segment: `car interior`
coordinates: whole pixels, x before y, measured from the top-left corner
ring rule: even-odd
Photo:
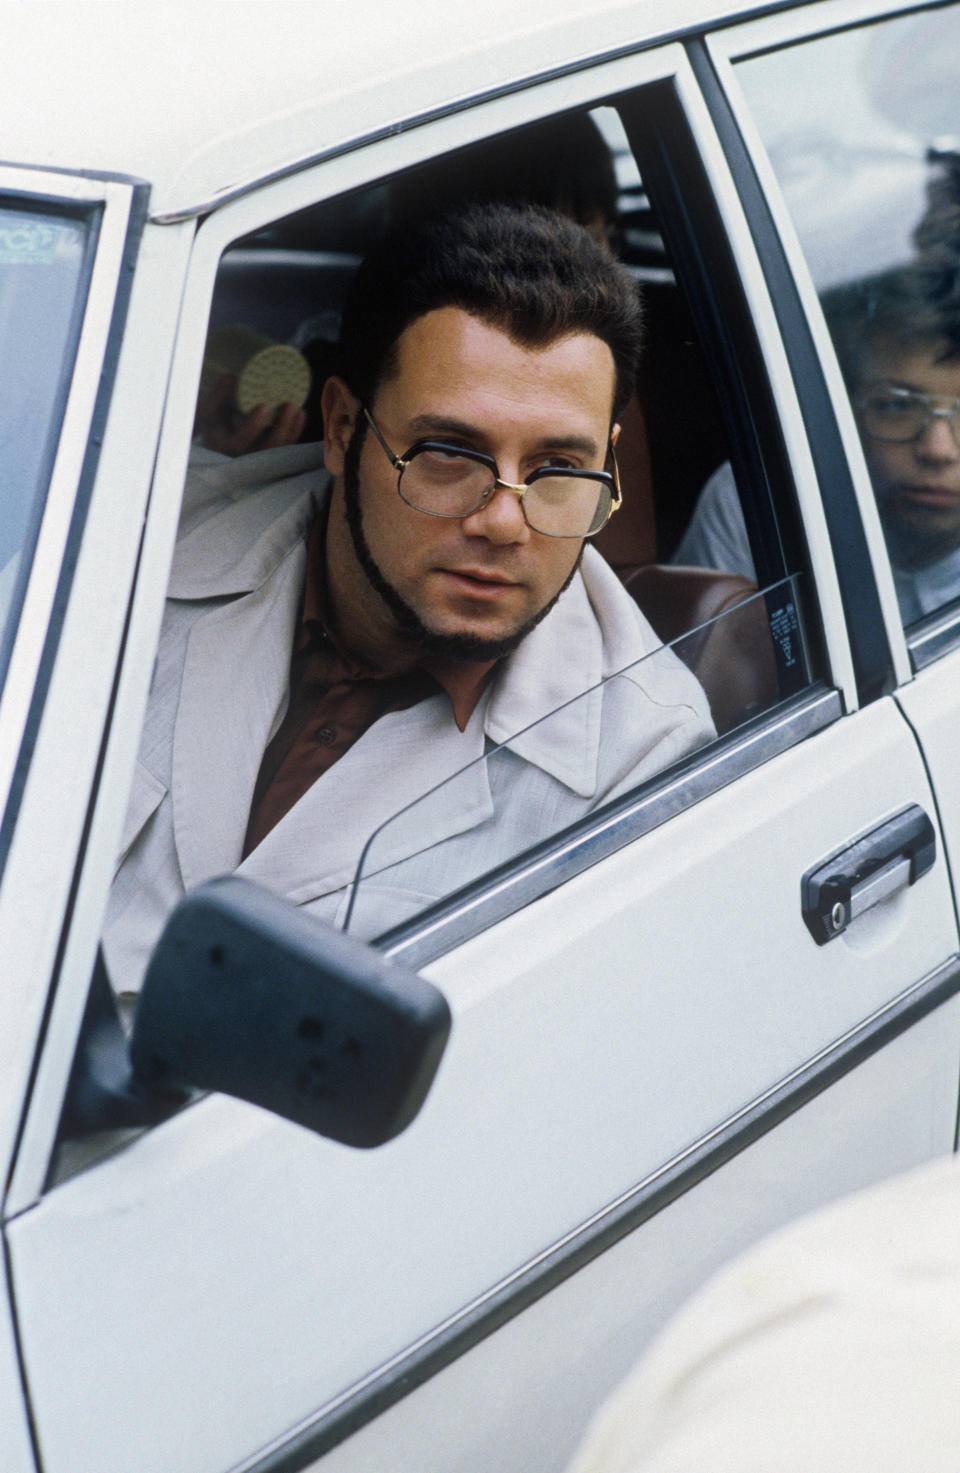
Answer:
[[[354,270],[384,224],[464,198],[522,199],[562,210],[602,236],[635,277],[644,302],[646,345],[638,391],[625,416],[617,452],[625,501],[594,543],[616,570],[661,639],[675,647],[705,686],[720,735],[767,708],[783,694],[766,605],[753,581],[729,570],[677,567],[670,561],[706,480],[729,456],[727,436],[712,379],[684,293],[679,286],[617,113],[606,107],[550,119],[470,147],[276,222],[236,243],[221,259],[207,338],[240,323],[278,344],[293,345],[308,359],[312,376],[302,440],[323,438],[317,402],[324,378],[333,369],[340,310]]]

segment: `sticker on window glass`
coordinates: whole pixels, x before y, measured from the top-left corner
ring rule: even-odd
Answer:
[[[74,232],[64,230],[61,226],[43,221],[20,218],[8,224],[0,224],[0,265],[44,265],[53,263],[62,244],[69,244],[72,240]]]
[[[776,661],[779,691],[782,699],[797,692],[809,682],[810,670],[805,638],[795,587],[797,581],[795,577],[766,591],[765,600]]]

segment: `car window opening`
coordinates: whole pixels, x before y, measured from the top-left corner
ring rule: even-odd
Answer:
[[[401,880],[375,916],[376,887],[366,881],[361,935],[375,936],[534,842],[540,841],[803,688],[811,676],[796,581],[759,597],[756,580],[719,560],[699,568],[677,555],[704,483],[730,460],[727,436],[704,353],[617,113],[604,108],[558,117],[456,153],[275,223],[238,242],[222,258],[212,305],[191,462],[201,501],[184,514],[185,550],[216,537],[226,479],[254,489],[268,463],[305,490],[323,470],[322,428],[360,410],[342,370],[338,340],[343,307],[361,262],[383,240],[427,229],[443,209],[463,203],[534,203],[586,228],[598,259],[625,267],[643,301],[644,349],[637,388],[618,415],[617,457],[624,501],[576,565],[560,533],[543,544],[557,568],[581,566],[587,602],[564,601],[566,625],[609,605],[625,608],[617,581],[643,613],[646,644],[598,645],[581,670],[582,650],[558,685],[534,672],[557,664],[556,643],[535,627],[524,635],[519,705],[500,691],[494,646],[483,664],[456,667],[437,657],[400,681],[370,680],[357,659],[357,630],[338,630],[323,585],[308,582],[290,670],[273,669],[278,713],[264,718],[264,755],[237,754],[254,805],[231,840],[215,812],[216,770],[195,786],[188,851],[176,854],[176,888],[233,868],[269,884],[279,876],[287,897],[341,926],[354,906],[353,879],[363,842],[376,832],[378,854],[399,846]],[[158,879],[172,864],[151,850],[169,825],[169,778],[146,763],[137,780],[104,934],[105,961],[116,986],[136,988],[164,902]],[[359,782],[343,834],[316,871],[293,874],[282,837],[332,776],[339,791]],[[197,576],[174,569],[154,700],[191,678],[182,651],[198,606],[180,602],[181,588],[196,600],[199,576],[215,602],[242,594],[246,585],[209,579],[209,551]],[[448,811],[432,839],[443,875],[421,873],[403,814],[460,768],[472,797],[454,802],[465,858],[446,867],[444,840],[454,838]],[[405,732],[449,709],[451,702],[461,739],[431,737],[428,758],[411,753],[395,764],[388,786],[363,775],[363,735],[374,722],[402,752]],[[368,438],[390,448],[377,462],[377,476],[402,478],[408,444],[377,414]],[[302,515],[312,526],[305,564],[314,568],[332,531],[307,494]],[[497,583],[479,567],[459,574],[458,594],[494,605]],[[373,561],[382,598],[382,570],[361,519],[353,551]],[[525,512],[496,498],[496,511],[479,508],[472,516],[522,519]],[[510,782],[510,803],[485,789],[490,776]],[[477,765],[485,744],[502,747],[503,759]],[[487,455],[491,447],[467,429],[469,450]],[[152,907],[149,926],[127,925],[147,903]],[[212,699],[210,672],[196,688],[196,700]],[[599,740],[611,721],[622,735],[618,744]],[[545,821],[533,832],[524,815],[530,805]],[[534,461],[510,472],[511,484],[538,467]],[[146,873],[157,897],[145,901],[141,888]],[[657,640],[675,649],[650,656]]]

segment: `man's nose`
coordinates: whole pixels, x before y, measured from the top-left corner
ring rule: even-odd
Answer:
[[[524,515],[520,494],[512,488],[498,486],[484,505],[463,519],[462,524],[467,535],[483,537],[492,542],[502,544],[528,541],[531,532]]]
[[[958,438],[960,430],[953,419],[943,415],[934,415],[929,420],[916,444],[918,454],[926,460],[938,462],[951,462],[960,460],[960,442]]]

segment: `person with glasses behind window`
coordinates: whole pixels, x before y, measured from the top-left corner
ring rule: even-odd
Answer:
[[[471,781],[442,790],[419,821],[397,828],[378,876],[361,887],[350,927],[373,935],[666,766],[713,736],[707,700],[692,674],[660,643],[628,593],[589,542],[620,504],[615,451],[619,414],[632,393],[642,318],[633,280],[583,228],[544,209],[487,204],[407,225],[375,250],[357,274],[343,317],[338,368],[323,390],[325,472],[313,446],[290,446],[205,467],[191,474],[133,796],[103,940],[108,971],[118,991],[135,990],[165,915],[187,887],[234,869],[335,922],[343,917],[363,844],[379,824],[471,762]],[[493,765],[476,760],[522,733]],[[627,671],[585,700],[575,699],[619,671]]]
[[[823,306],[846,380],[889,549],[902,619],[908,625],[960,595],[960,301],[936,290],[930,270],[920,260],[912,265],[824,293]],[[673,557],[676,563],[720,567],[753,578],[753,564],[731,468],[725,464],[708,480],[688,529]]]
[[[890,553],[903,622],[909,624],[960,595],[960,312],[952,301],[940,301],[930,293],[928,272],[918,266],[834,293],[824,304],[842,365],[846,368],[852,402]]]

